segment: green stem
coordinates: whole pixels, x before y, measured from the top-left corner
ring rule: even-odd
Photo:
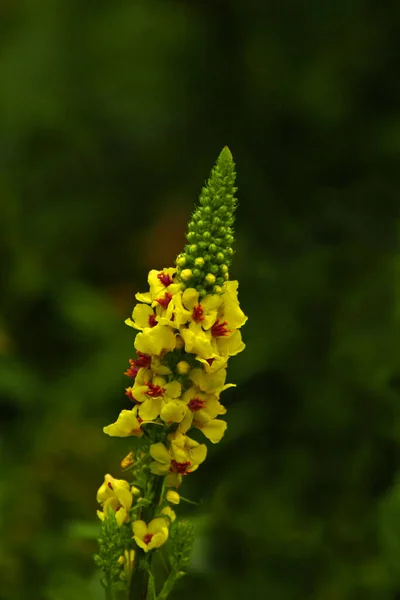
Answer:
[[[151,566],[153,551],[146,555],[141,550],[137,550],[135,566],[131,581],[129,592],[129,600],[147,600],[148,596],[149,578],[149,573]],[[143,507],[138,518],[144,520],[147,524],[153,519],[161,498],[164,487],[164,478],[154,475],[153,484],[154,493],[153,502],[147,507]]]
[[[180,572],[172,571],[166,580],[160,593],[157,597],[157,600],[166,600],[171,592],[175,584],[180,578],[184,576],[185,572]]]

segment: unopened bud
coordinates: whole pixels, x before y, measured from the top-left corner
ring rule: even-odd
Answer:
[[[188,362],[184,361],[181,361],[177,363],[176,368],[177,372],[181,375],[185,375],[189,373],[190,369],[190,365]]]
[[[177,266],[184,267],[186,264],[187,260],[185,256],[183,255],[181,255],[177,257],[176,262]]]
[[[179,504],[180,500],[180,496],[179,493],[173,490],[169,490],[166,495],[166,500],[171,503],[175,504]]]
[[[134,455],[132,451],[126,456],[125,456],[120,465],[122,469],[125,469],[131,466],[134,462]]]
[[[205,276],[205,280],[208,284],[213,285],[215,283],[216,279],[215,275],[211,274],[213,273],[209,273]]]
[[[192,270],[190,269],[184,269],[181,273],[181,278],[183,281],[187,281],[191,279],[193,275]]]

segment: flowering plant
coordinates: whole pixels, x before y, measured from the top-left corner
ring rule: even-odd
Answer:
[[[229,149],[224,147],[200,196],[199,203],[189,223],[185,249],[177,258],[175,267],[151,270],[148,276],[149,291],[135,295],[138,302],[126,324],[137,331],[134,343],[136,354],[125,374],[133,381],[125,392],[131,408],[122,410],[114,423],[104,427],[104,432],[111,436],[136,438],[138,442],[121,463],[127,479],[117,479],[107,474],[96,496],[101,508],[97,513],[102,523],[96,562],[103,572],[102,580],[108,599],[125,598],[132,600],[165,600],[189,564],[194,532],[190,522],[178,519],[171,505],[178,505],[181,499],[178,491],[185,477],[197,470],[207,457],[207,446],[189,437],[191,429],[199,429],[207,440],[215,444],[221,440],[227,427],[226,421],[219,418],[227,412],[220,399],[220,394],[233,384],[226,384],[227,360],[244,349],[240,329],[247,319],[240,307],[237,295],[238,282],[229,280],[229,268],[232,256],[234,212],[236,207],[234,163]],[[152,565],[153,555],[165,546],[168,562],[168,575],[158,593]]]

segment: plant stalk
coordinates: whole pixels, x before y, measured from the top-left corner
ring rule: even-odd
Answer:
[[[142,550],[137,550],[134,571],[132,575],[130,586],[128,600],[147,600],[148,595],[149,577],[149,571],[151,568],[151,563],[153,551],[146,555]],[[141,508],[140,519],[142,519],[148,524],[154,517],[156,511],[160,503],[163,489],[164,478],[155,475],[153,481],[154,499],[150,506]]]

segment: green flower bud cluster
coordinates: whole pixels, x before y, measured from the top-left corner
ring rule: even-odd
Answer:
[[[205,187],[201,191],[198,205],[193,214],[189,223],[187,237],[188,243],[185,247],[184,252],[179,255],[176,260],[178,276],[182,284],[182,290],[192,286],[199,291],[201,297],[211,293],[221,293],[224,282],[229,279],[229,268],[234,252],[232,248],[234,240],[233,229],[234,217],[237,201],[234,195],[237,190],[234,186],[236,173],[232,155],[229,149],[225,147],[220,154]]]
[[[99,538],[99,553],[94,556],[95,563],[103,572],[103,577],[101,580],[103,587],[110,590],[115,586],[120,588],[124,587],[121,577],[122,567],[118,560],[124,553],[125,549],[129,548],[131,544],[132,534],[131,528],[125,524],[119,527],[116,520],[115,513],[110,509],[108,514],[102,523]]]
[[[187,568],[190,563],[195,536],[195,529],[192,523],[187,520],[177,520],[174,525],[171,531],[169,557],[172,568],[176,571],[181,571]]]

